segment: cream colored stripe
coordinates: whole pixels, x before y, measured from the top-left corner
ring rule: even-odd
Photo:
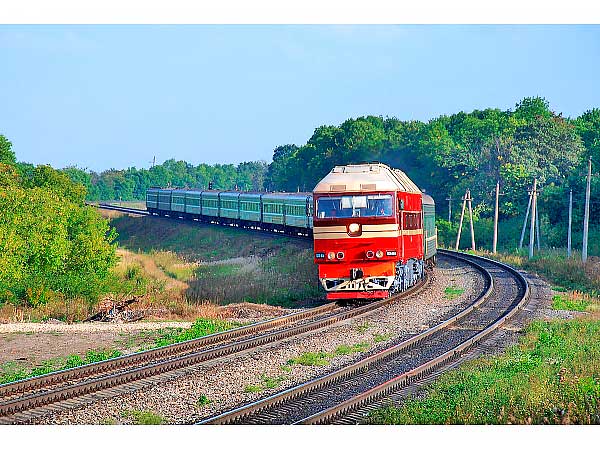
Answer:
[[[385,231],[396,231],[400,228],[398,224],[366,224],[362,226],[363,233],[364,232]]]
[[[432,236],[428,238],[426,238],[426,242],[427,241],[431,240],[436,239],[437,236]]]
[[[346,232],[347,229],[346,226],[329,226],[325,227],[314,227],[313,230],[314,233],[323,232]]]
[[[422,229],[419,229],[415,230],[403,230],[402,229],[401,234],[405,236],[415,235],[419,235],[423,233],[423,231]]]

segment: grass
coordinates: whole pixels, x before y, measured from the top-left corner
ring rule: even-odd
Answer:
[[[178,329],[165,331],[162,335],[155,340],[153,348],[156,348],[172,344],[199,338],[207,335],[225,331],[241,326],[243,325],[237,322],[233,322],[216,319],[198,318],[189,329]]]
[[[367,321],[357,325],[356,328],[356,329],[359,333],[363,333],[367,331],[371,326],[369,322]]]
[[[385,334],[375,334],[373,335],[374,339],[374,342],[377,343],[389,341],[392,337],[393,336],[392,333],[389,333]]]
[[[152,258],[161,271],[171,278],[186,283],[187,287],[181,292],[185,302],[190,305],[206,303],[226,304],[234,302],[249,302],[291,307],[304,300],[322,297],[311,249],[304,244],[285,237],[268,237],[229,227],[211,226],[188,222],[177,222],[166,219],[120,216],[112,219],[112,225],[118,230],[120,246],[131,251],[136,251]]]
[[[134,425],[160,425],[166,423],[166,419],[158,414],[148,410],[126,410],[121,413],[121,417],[131,419]]]
[[[399,424],[509,424],[600,424],[600,320],[579,320],[575,321],[534,321],[519,344],[510,348],[503,354],[495,357],[479,359],[466,364],[457,370],[445,374],[429,387],[424,397],[409,400],[400,406],[390,406],[373,412],[368,419],[368,423]]]
[[[333,352],[329,353],[321,351],[319,352],[307,352],[303,353],[298,356],[287,361],[286,365],[282,366],[282,370],[289,371],[293,365],[312,366],[324,366],[329,364],[331,359],[335,358],[337,356],[342,356],[357,353],[361,353],[366,351],[370,348],[370,344],[367,342],[362,342],[352,345],[339,345]]]
[[[80,366],[86,364],[103,361],[121,356],[121,351],[114,349],[110,350],[89,350],[84,357],[74,354],[61,358],[43,361],[39,366],[29,370],[22,369],[16,364],[4,364],[0,372],[0,384],[3,384]],[[169,329],[152,332],[149,336],[154,337],[154,342],[146,346],[150,348],[156,348],[201,337],[241,326],[240,323],[214,319],[198,318],[189,329]]]
[[[86,353],[84,357],[74,354],[70,355],[65,358],[57,358],[44,361],[36,367],[30,370],[21,369],[17,364],[9,364],[5,363],[2,367],[2,371],[0,374],[0,384],[10,383],[24,379],[47,374],[53,372],[72,368],[91,363],[103,361],[121,356],[121,352],[117,350],[91,350]]]
[[[461,295],[461,294],[466,290],[462,288],[458,288],[455,286],[449,286],[445,288],[444,292],[446,299],[451,300],[453,300]]]
[[[246,385],[243,392],[250,393],[255,393],[260,392],[267,389],[274,389],[279,387],[283,381],[284,381],[288,378],[284,376],[273,377],[269,377],[264,374],[261,377],[259,384],[254,384]]]
[[[196,403],[196,404],[198,407],[202,407],[208,405],[213,402],[206,396],[207,395],[201,394]]]
[[[553,296],[552,301],[552,308],[558,310],[565,310],[585,312],[592,312],[600,310],[600,298],[596,297],[577,291],[569,291]]]

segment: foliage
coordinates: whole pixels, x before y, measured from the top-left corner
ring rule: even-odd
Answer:
[[[204,394],[201,394],[196,403],[198,407],[200,407],[208,405],[213,402]]]
[[[82,296],[94,300],[99,295],[112,267],[116,262],[114,239],[116,234],[94,209],[81,205],[86,191],[80,186],[73,183],[64,175],[47,166],[39,166],[25,173],[14,166],[3,165],[0,169],[0,177],[3,187],[0,193],[0,209],[3,213],[0,217],[0,304],[4,302],[34,306],[44,304],[56,296],[71,298]]]
[[[166,423],[166,419],[158,414],[151,411],[139,410],[126,410],[121,412],[121,417],[131,419],[134,425],[160,425]]]
[[[444,374],[428,388],[425,397],[411,399],[400,406],[389,406],[371,413],[368,423],[406,424],[599,424],[600,392],[600,342],[597,338],[600,332],[600,321],[594,320],[533,322],[519,345],[512,347],[502,355],[489,358],[483,358],[467,363],[457,370]]]
[[[323,366],[328,365],[331,359],[337,356],[342,356],[357,353],[361,353],[366,351],[370,348],[370,344],[367,342],[361,342],[353,345],[346,345],[346,344],[338,346],[333,352],[329,353],[321,351],[317,352],[307,352],[303,353],[298,356],[287,361],[286,366],[289,367],[293,365],[312,366]]]
[[[4,367],[0,375],[0,384],[13,382],[32,377],[44,375],[53,372],[81,366],[114,358],[121,356],[121,352],[117,350],[91,350],[86,353],[84,357],[74,354],[67,356],[63,361],[51,360],[44,361],[36,367],[28,371],[17,367]]]
[[[554,295],[552,299],[552,308],[559,310],[582,311],[586,311],[591,302],[586,300],[581,299],[573,300],[569,299],[567,296],[561,295]]]
[[[445,297],[449,300],[453,300],[458,297],[464,292],[464,288],[458,288],[455,286],[447,286],[444,291]]]
[[[182,330],[176,330],[165,333],[156,340],[154,347],[160,347],[193,339],[195,339],[212,334],[229,330],[241,326],[242,324],[234,322],[230,322],[216,319],[197,318],[190,328]]]
[[[12,143],[4,136],[0,134],[0,163],[3,164],[9,164],[7,165],[15,164],[16,160],[15,154],[12,150]]]
[[[87,201],[110,200],[145,200],[145,193],[148,188],[154,186],[166,187],[171,186],[175,187],[208,189],[209,181],[213,183],[213,189],[240,190],[265,190],[265,178],[268,168],[266,162],[243,162],[236,166],[232,164],[218,164],[214,165],[202,164],[195,166],[187,162],[170,159],[149,169],[138,169],[134,167],[123,170],[110,169],[99,173],[84,170],[73,166],[65,168],[63,172],[75,182],[84,185],[87,190]]]

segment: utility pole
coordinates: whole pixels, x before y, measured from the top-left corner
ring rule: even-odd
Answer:
[[[499,183],[498,181],[496,185],[495,198],[495,203],[494,226],[493,244],[492,253],[496,255],[497,249],[498,227],[498,220],[499,198]]]
[[[448,218],[448,222],[452,223],[452,198],[450,194],[446,199],[449,203]]]
[[[529,197],[529,199],[526,214],[523,225],[519,244],[519,249],[522,249],[523,245],[524,237],[527,223],[531,206],[532,202],[532,192],[528,193]]]
[[[537,179],[534,179],[533,189],[532,194],[532,203],[531,218],[530,229],[529,252],[529,256],[530,260],[533,256],[534,252],[535,226],[536,207],[537,199],[536,200],[537,193]]]
[[[461,235],[462,227],[464,216],[465,209],[467,200],[467,194],[468,190],[467,190],[463,198],[463,203],[462,208],[457,236],[455,248],[455,250],[458,250],[459,248],[460,239]]]
[[[572,256],[572,206],[573,200],[572,193],[572,189],[570,190],[569,201],[568,226],[568,229],[567,256],[570,257]]]
[[[588,238],[589,216],[590,201],[591,187],[591,167],[592,161],[590,156],[588,163],[588,169],[586,191],[585,207],[584,220],[583,239],[582,256],[582,260],[584,263],[587,261],[588,245]]]
[[[470,192],[470,190],[467,190],[468,196],[468,202],[470,218],[470,222],[471,242],[471,246],[473,251],[475,251],[475,247],[474,226],[473,222],[472,205],[472,200]]]

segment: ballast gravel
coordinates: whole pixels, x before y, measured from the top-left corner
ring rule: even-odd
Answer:
[[[215,362],[208,366],[200,366],[190,374],[140,390],[33,420],[36,424],[130,424],[135,422],[133,411],[148,411],[163,417],[166,423],[177,424],[188,424],[275,393],[352,363],[432,326],[455,314],[473,301],[481,290],[483,283],[481,275],[472,267],[440,257],[438,265],[434,270],[430,285],[422,292],[393,303],[367,316],[349,320],[318,332],[296,337]],[[323,352],[331,354],[341,345],[353,346],[360,343],[368,343],[368,350],[363,352],[329,357],[327,365],[304,366],[287,362],[307,352]],[[444,291],[449,287],[465,290],[454,297]]]

